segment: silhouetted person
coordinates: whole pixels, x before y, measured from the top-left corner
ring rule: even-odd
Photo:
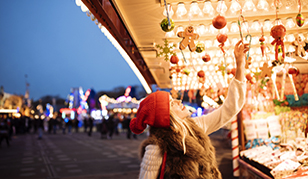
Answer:
[[[2,119],[0,119],[1,120],[0,123],[0,148],[1,146],[2,140],[5,139],[8,147],[10,146],[9,141],[9,127],[6,120]]]
[[[79,120],[76,118],[75,117],[73,123],[75,130],[75,132],[78,133],[79,131],[78,132],[79,128]]]
[[[94,119],[95,118],[90,117],[88,122],[89,124],[89,129],[88,136],[91,136],[93,127]]]
[[[107,124],[107,120],[103,117],[101,125],[101,130],[100,128],[101,134],[101,139],[106,139],[107,137],[108,129]]]
[[[107,138],[110,139],[112,138],[114,131],[115,127],[113,126],[115,126],[114,122],[114,118],[115,114],[111,113],[111,114],[108,119],[107,122],[108,133]]]
[[[38,119],[38,134],[39,132],[38,137],[39,140],[42,139],[43,135],[44,125],[44,120],[42,119]]]

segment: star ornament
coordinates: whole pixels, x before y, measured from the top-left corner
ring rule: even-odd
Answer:
[[[262,67],[261,69],[260,67],[261,72],[260,77],[263,78],[267,76],[267,77],[271,77],[271,74],[273,66],[269,67],[267,63],[264,63]]]

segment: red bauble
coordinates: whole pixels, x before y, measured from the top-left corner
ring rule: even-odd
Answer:
[[[218,33],[216,37],[217,41],[220,43],[225,43],[228,38],[227,34],[219,33]]]
[[[265,40],[264,36],[260,37],[259,40],[260,42],[264,42]]]
[[[236,68],[232,68],[230,72],[232,74],[235,76],[236,72]]]
[[[271,30],[270,35],[275,39],[279,39],[277,38],[283,39],[283,38],[286,34],[286,28],[282,25],[276,25],[272,27]]]
[[[215,17],[212,21],[213,26],[217,29],[221,29],[225,27],[227,23],[226,18],[223,16],[219,15]]]
[[[249,81],[253,80],[252,79],[252,75],[249,73],[247,74],[246,75],[246,79]]]
[[[205,74],[203,70],[200,70],[197,74],[197,76],[201,78],[205,77]]]
[[[205,62],[207,62],[211,60],[211,58],[209,54],[204,54],[206,55],[202,56],[202,60]]]
[[[288,74],[294,75],[297,76],[299,74],[299,70],[295,67],[290,67],[288,70]]]
[[[172,55],[170,59],[170,62],[173,64],[177,64],[179,61],[178,57],[176,55]]]

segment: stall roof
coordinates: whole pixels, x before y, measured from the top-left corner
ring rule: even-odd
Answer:
[[[296,26],[296,17],[299,12],[297,1],[285,0],[256,0],[220,1],[214,0],[210,1],[166,0],[166,4],[170,5],[169,10],[172,8],[174,15],[169,17],[175,22],[175,28],[171,33],[167,33],[162,30],[160,26],[161,21],[167,17],[163,15],[165,8],[165,0],[82,0],[92,14],[99,23],[104,26],[122,47],[135,65],[145,80],[147,85],[156,84],[161,88],[174,88],[178,90],[198,89],[203,85],[198,81],[197,72],[202,69],[206,72],[205,87],[216,86],[217,81],[224,81],[222,75],[222,71],[218,70],[218,65],[227,63],[229,69],[235,66],[233,55],[233,44],[240,39],[237,23],[240,19],[241,27],[244,37],[249,33],[252,37],[252,47],[250,53],[252,59],[252,63],[247,71],[251,70],[253,71],[262,66],[265,61],[269,62],[274,60],[274,47],[270,44],[273,39],[270,36],[270,25],[281,22],[287,29],[287,34],[285,38],[285,44],[286,52],[294,51],[294,46],[291,45],[298,33],[307,41],[308,35],[308,1],[301,1],[301,14],[306,18],[304,26],[300,27]],[[181,52],[176,46],[174,51],[180,59],[179,66],[180,73],[176,74],[170,75],[169,69],[174,66],[162,56],[157,56],[162,50],[156,46],[159,45],[164,48],[164,39],[168,40],[168,48],[174,43],[177,47],[182,39],[176,36],[177,31],[181,27],[185,28],[191,25],[200,35],[199,39],[195,40],[195,44],[204,44],[206,49],[202,53],[190,52],[187,48]],[[223,15],[227,20],[227,29],[219,30],[211,28],[212,21],[222,7],[219,3],[226,3],[227,10]],[[260,25],[264,27],[264,33],[268,49],[267,58],[262,58],[259,42],[261,35],[261,30],[255,25]],[[223,58],[223,54],[215,37],[220,32],[226,32],[228,36],[228,40],[225,44],[226,58]],[[303,58],[293,55],[296,60],[293,65],[299,68],[301,73],[308,73],[307,56]],[[238,1],[242,8],[242,14],[244,18],[239,18],[240,11],[232,12],[231,5]],[[178,3],[183,3],[187,11],[185,15],[179,17],[176,12],[178,8]],[[192,4],[197,4],[201,11],[196,15],[189,15]],[[210,3],[214,9],[213,14],[206,14],[210,11],[202,11],[206,3]],[[206,53],[210,54],[211,58],[211,62],[202,62],[202,56]],[[251,11],[247,5],[246,2],[253,2],[255,6]],[[190,73],[188,77],[183,73],[183,69],[189,69]],[[276,12],[274,2],[278,2],[279,11]],[[268,3],[268,7],[260,7],[261,3]],[[244,29],[248,26],[248,31]],[[269,21],[269,27],[266,25]],[[247,21],[248,25],[244,26]]]

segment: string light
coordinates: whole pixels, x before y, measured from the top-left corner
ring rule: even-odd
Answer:
[[[214,9],[212,5],[210,0],[206,0],[204,3],[203,11],[205,14],[212,15],[214,14]]]
[[[263,10],[268,11],[269,4],[268,3],[266,0],[259,0],[257,6],[257,8]]]
[[[287,28],[291,28],[295,27],[295,24],[292,18],[293,17],[289,17],[288,19],[287,17],[286,26]]]
[[[238,0],[232,0],[231,5],[229,9],[233,14],[234,14],[240,10],[241,10],[241,5],[236,1]]]
[[[217,6],[216,10],[218,13],[223,14],[227,11],[227,7],[224,0],[219,0]]]
[[[256,9],[255,5],[252,0],[246,0],[244,6],[243,5],[243,10],[244,12],[249,11],[256,11]]]
[[[231,24],[230,31],[231,32],[235,33],[239,32],[238,24],[236,22],[232,22]]]
[[[253,22],[251,26],[252,30],[256,31],[260,31],[261,29],[260,24],[258,20],[257,20],[253,21]]]
[[[264,31],[270,31],[272,27],[272,25],[269,19],[266,19],[264,22],[264,26],[263,27]]]
[[[190,16],[193,15],[200,15],[202,12],[198,5],[199,4],[195,1],[191,3],[190,8],[189,14]]]
[[[187,12],[186,8],[185,7],[184,3],[180,2],[179,4],[178,2],[177,9],[176,13],[178,17],[180,17],[184,16]]]

